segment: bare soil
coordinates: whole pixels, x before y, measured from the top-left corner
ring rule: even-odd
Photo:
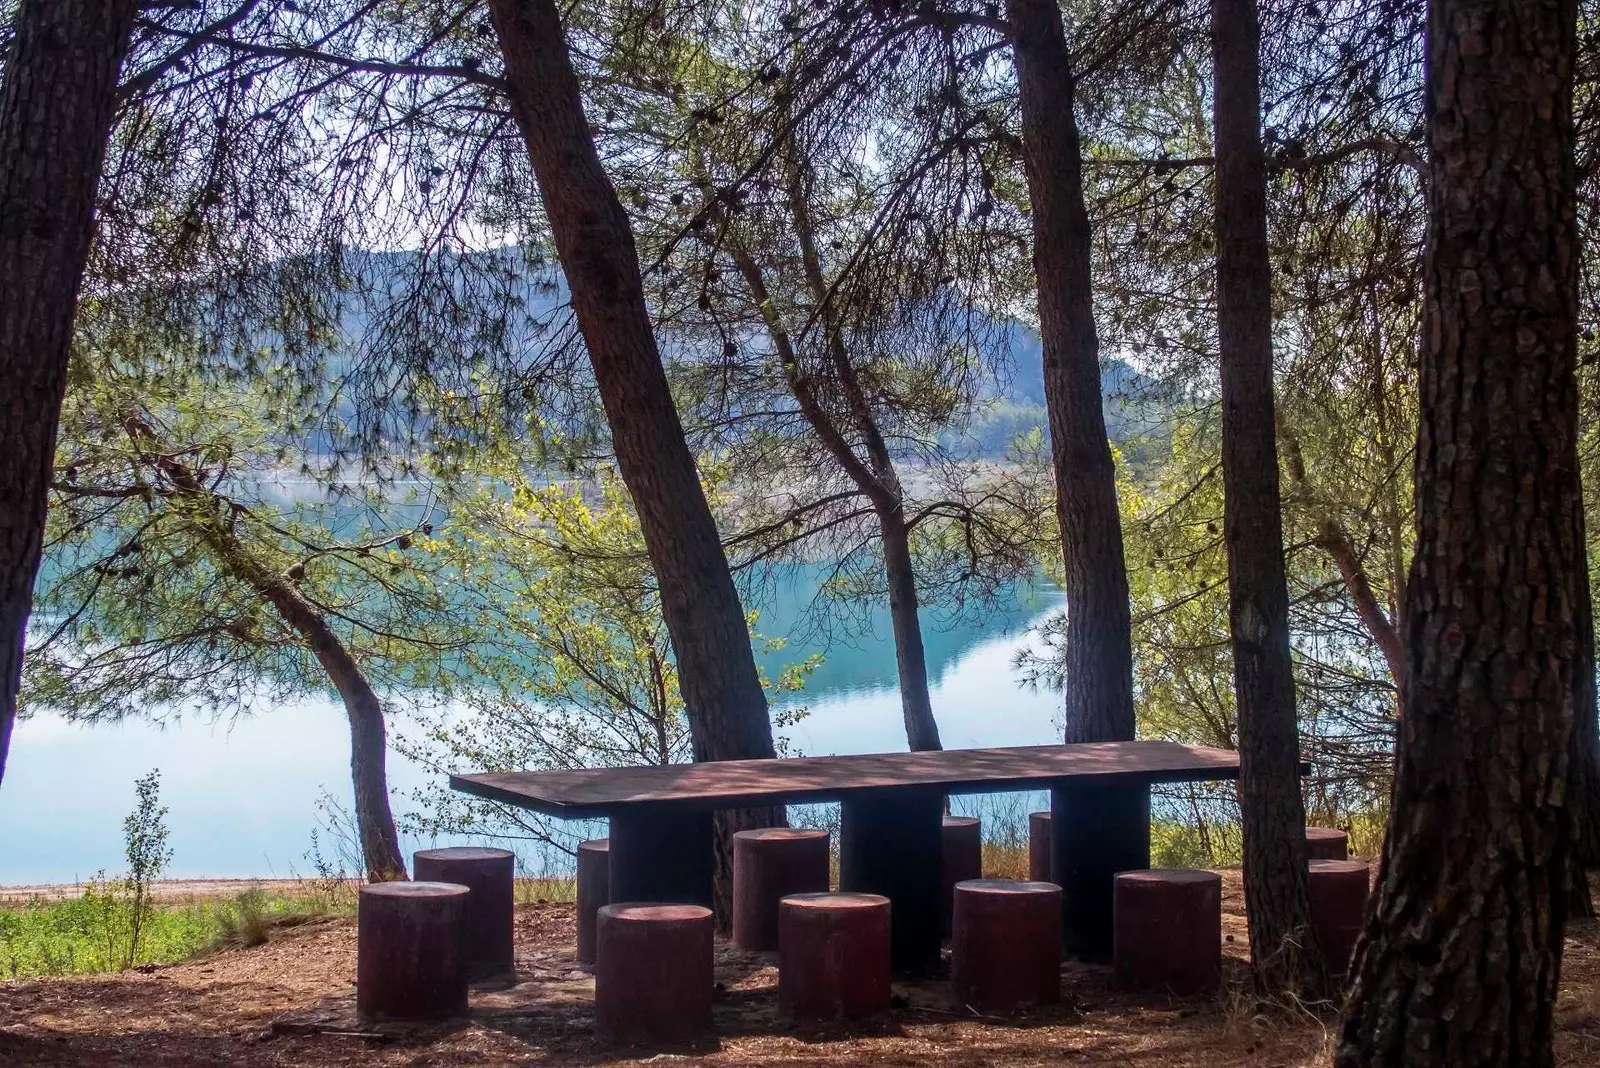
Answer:
[[[1066,964],[1063,1006],[1007,1019],[982,1019],[949,999],[945,984],[930,982],[897,987],[897,1008],[885,1018],[861,1025],[814,1027],[788,1023],[777,1015],[773,961],[719,946],[715,1039],[696,1049],[622,1049],[597,1040],[592,1029],[592,979],[574,962],[574,909],[566,904],[525,904],[517,908],[518,982],[475,988],[470,1020],[380,1033],[355,1022],[352,1003],[355,950],[354,921],[335,917],[281,928],[265,946],[226,950],[148,972],[0,983],[0,1065],[121,1068],[406,1066],[653,1064],[841,1068],[934,1064],[979,1068],[1002,1065],[1249,1066],[1268,1068],[1327,1064],[1336,1021],[1332,1011],[1255,1013],[1241,994],[1248,969],[1237,873],[1225,873],[1226,976],[1230,992],[1219,998],[1185,1000],[1117,993],[1104,967]],[[1600,1065],[1600,926],[1575,924],[1568,940],[1558,1017],[1558,1064]]]
[[[245,891],[259,888],[269,893],[291,894],[305,889],[307,882],[297,879],[194,879],[190,880],[162,880],[149,884],[153,898],[165,902],[179,902],[202,898],[230,897]],[[0,905],[14,906],[25,905],[31,900],[51,902],[80,897],[90,883],[69,883],[0,885]],[[348,884],[352,895],[360,884],[351,880]]]

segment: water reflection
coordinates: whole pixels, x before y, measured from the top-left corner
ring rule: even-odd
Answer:
[[[133,804],[133,780],[153,767],[161,767],[174,857],[170,875],[181,878],[307,875],[306,848],[318,821],[315,803],[324,786],[342,799],[348,792],[348,739],[342,707],[332,701],[315,699],[255,710],[254,715],[215,725],[192,719],[161,727],[139,721],[84,729],[50,716],[34,717],[18,726],[5,782],[0,788],[0,884],[68,881],[122,868],[121,818]],[[929,633],[933,704],[946,747],[1040,744],[1057,738],[1060,696],[1019,688],[1010,663],[1030,619],[1054,607],[1056,594],[1029,589],[1005,610],[980,624]],[[894,674],[893,647],[869,630],[850,644],[836,644],[801,700],[811,714],[787,730],[790,749],[813,755],[901,750],[905,744]],[[394,755],[390,777],[401,812],[429,774]],[[811,652],[809,643],[795,643],[780,658],[797,660]],[[770,624],[793,623],[775,614]],[[407,850],[431,843],[406,842]]]

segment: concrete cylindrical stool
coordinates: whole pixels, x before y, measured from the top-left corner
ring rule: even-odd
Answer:
[[[591,964],[595,963],[596,916],[599,909],[609,903],[609,838],[584,841],[579,846],[577,856],[577,955],[579,963]]]
[[[509,974],[514,971],[514,886],[515,856],[507,850],[491,848],[454,847],[417,851],[412,858],[416,880],[465,885],[471,890],[466,902],[463,936],[469,980]]]
[[[399,881],[362,886],[358,899],[357,1010],[362,1018],[378,1020],[417,1020],[466,1015],[468,1002],[468,978],[462,933],[469,890],[465,886],[444,883]]]
[[[733,897],[732,940],[741,950],[772,951],[779,949],[779,902],[788,895],[824,893],[829,890],[830,872],[829,832],[823,830],[778,827],[739,831],[733,837]]]
[[[1342,861],[1348,859],[1348,836],[1346,831],[1331,828],[1307,827],[1306,832],[1308,860],[1329,860]]]
[[[1056,1003],[1060,997],[1062,889],[1050,882],[980,879],[963,881],[955,886],[954,927],[952,939],[952,986],[959,1001],[981,1011],[1009,1011],[1023,1006]]]
[[[1167,989],[1180,996],[1215,991],[1220,983],[1221,942],[1221,878],[1215,873],[1197,870],[1157,869],[1119,873],[1114,880],[1114,975],[1119,986],[1137,989]]]
[[[711,909],[695,905],[624,903],[606,905],[598,910],[596,930],[595,1007],[597,1033],[632,1042],[673,1043],[689,1042],[710,1028],[713,990],[713,922]]]
[[[879,895],[859,893],[811,893],[786,896],[780,903],[779,1009],[796,1017],[829,1019],[864,1017],[889,1010],[891,994],[890,899]]]
[[[955,886],[961,882],[982,878],[982,853],[981,820],[975,817],[947,816],[942,820],[941,904],[941,933],[948,936],[953,931],[953,907]]]
[[[1364,862],[1345,860],[1312,860],[1309,865],[1308,895],[1313,936],[1322,951],[1330,973],[1341,974],[1347,971],[1355,944],[1363,926],[1369,893],[1368,865]]]
[[[1047,811],[1029,813],[1029,879],[1035,881],[1049,881],[1051,877],[1052,833],[1052,813]]]

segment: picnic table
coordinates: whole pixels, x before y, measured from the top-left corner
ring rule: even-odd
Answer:
[[[1100,956],[1110,950],[1113,879],[1116,872],[1149,867],[1151,784],[1238,778],[1238,753],[1165,741],[1124,741],[1056,745],[450,776],[453,789],[564,819],[609,818],[611,900],[711,904],[714,860],[712,815],[716,810],[834,801],[841,803],[840,888],[888,896],[892,903],[894,961],[900,971],[924,971],[937,966],[940,948],[940,877],[946,795],[1042,789],[1052,794],[1052,880],[1063,887],[1063,937],[1068,951]]]

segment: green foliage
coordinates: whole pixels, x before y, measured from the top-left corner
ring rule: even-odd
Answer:
[[[156,963],[182,959],[208,946],[217,931],[214,906],[196,905],[181,909],[155,908],[146,915],[139,953],[128,957],[121,934],[131,926],[132,902],[107,890],[104,884],[91,884],[79,898],[54,903],[36,899],[19,908],[0,908],[0,978],[23,978],[35,975],[59,975],[119,970],[133,964]]]
[[[338,458],[315,455],[297,436],[295,404],[274,384],[282,369],[270,365],[236,383],[217,383],[198,373],[195,349],[178,341],[158,346],[97,321],[90,344],[81,345],[63,410],[44,563],[35,599],[35,627],[26,662],[24,706],[89,721],[196,708],[222,714],[241,711],[254,699],[333,689],[308,639],[274,602],[266,587],[280,585],[326,621],[379,689],[424,681],[439,670],[457,639],[450,627],[449,596],[409,548],[432,515],[432,500],[393,492],[381,483],[344,481]]]
[[[215,942],[247,948],[263,944],[268,940],[271,920],[269,912],[271,901],[265,891],[259,887],[250,887],[235,896],[231,908],[223,913]]]
[[[32,899],[21,905],[0,905],[0,980],[113,971],[132,966],[181,961],[219,945],[254,945],[265,939],[272,928],[313,916],[349,913],[354,903],[332,909],[324,896],[309,892],[278,892],[251,888],[234,897],[153,903],[147,909],[138,953],[129,961],[116,934],[129,928],[131,903],[125,896],[107,892],[106,884],[100,881],[87,887],[81,896],[63,900]]]
[[[448,770],[499,770],[659,764],[690,759],[690,739],[666,626],[638,521],[617,475],[601,467],[592,482],[546,482],[527,474],[509,443],[496,454],[483,455],[478,489],[460,494],[447,520],[415,545],[459,591],[458,620],[476,636],[463,653],[449,711],[425,716],[423,735],[396,743],[425,765]],[[570,837],[536,816],[437,790],[425,794],[424,813],[414,822],[419,833],[510,834],[566,843]],[[779,678],[763,680],[775,692],[800,689],[816,660],[788,666]],[[805,713],[792,706],[782,712],[782,727]]]
[[[128,899],[127,939],[123,967],[130,967],[138,955],[150,910],[151,885],[160,878],[173,854],[167,843],[169,832],[164,820],[169,810],[159,802],[159,769],[154,769],[135,783],[136,807],[125,819],[123,824],[127,873],[121,885]]]
[[[591,380],[552,297],[545,221],[506,108],[493,24],[453,3],[331,1],[243,10],[222,45],[197,38],[174,65],[166,30],[137,41],[130,69],[154,72],[114,142],[80,349],[68,402],[25,700],[83,719],[194,708],[235,712],[247,695],[327,689],[313,655],[240,571],[288,577],[390,694],[465,709],[412,742],[442,766],[549,767],[681,759],[687,740],[649,567],[605,451]],[[794,335],[797,369],[857,450],[875,421],[900,472],[923,602],[954,613],[1041,569],[1062,574],[1038,409],[988,400],[1006,371],[995,324],[1032,313],[1035,287],[1009,43],[997,22],[936,5],[635,5],[570,5],[566,28],[601,152],[631,220],[682,406],[735,557],[758,594],[763,563],[797,557],[831,567],[819,620],[845,626],[884,591],[872,510],[795,410],[793,382],[767,339],[770,313]],[[1420,5],[1385,5],[1276,20],[1264,64],[1285,523],[1301,727],[1315,768],[1309,808],[1325,822],[1361,818],[1382,806],[1396,709],[1394,690],[1329,544],[1340,530],[1383,610],[1397,620],[1409,550],[1422,197]],[[1084,64],[1080,101],[1101,346],[1116,397],[1141,733],[1219,745],[1235,744],[1218,454],[1209,75],[1202,18],[1129,20],[1124,6],[1084,0],[1063,7],[1069,45]],[[419,436],[431,438],[436,480],[465,488],[460,506],[381,484],[409,467]],[[1173,797],[1203,836],[1230,822],[1228,797]],[[827,339],[832,312],[867,405],[853,412]],[[1052,624],[1024,677],[1058,684]],[[730,259],[741,245],[768,278],[763,302]],[[176,493],[163,460],[203,473],[204,494]],[[174,34],[217,16],[180,5],[162,14]],[[204,534],[225,521],[244,553],[220,558]],[[1584,412],[1594,410],[1594,334],[1584,334]],[[1578,100],[1593,98],[1595,49],[1585,33]],[[1225,846],[1176,836],[1172,856],[1226,855]],[[799,230],[810,229],[826,301],[803,265]],[[143,312],[119,327],[105,309],[113,293]],[[551,486],[543,468],[561,460],[576,481]],[[435,825],[481,826],[448,811]],[[1585,262],[1584,317],[1596,304]],[[359,450],[362,479],[340,469]],[[1600,456],[1589,426],[1583,462]]]
[[[124,970],[166,952],[192,934],[192,924],[161,922],[152,899],[153,884],[159,880],[171,858],[165,817],[168,810],[159,801],[159,770],[154,770],[135,782],[136,804],[123,823],[125,857],[129,868],[121,878],[108,879],[103,871],[86,885],[80,898],[45,908],[35,901],[17,913],[0,913],[0,974],[8,968],[15,975],[44,971],[53,974],[76,971]]]
[[[140,965],[176,962],[217,944],[256,945],[266,941],[270,927],[296,917],[351,909],[354,901],[336,902],[312,887],[291,893],[271,893],[254,886],[228,899],[158,900],[155,890],[172,856],[165,819],[168,809],[160,804],[159,771],[153,770],[135,783],[136,804],[123,823],[126,874],[109,880],[103,872],[86,884],[78,897],[56,900],[35,897],[20,905],[0,905],[0,979],[124,970]]]

